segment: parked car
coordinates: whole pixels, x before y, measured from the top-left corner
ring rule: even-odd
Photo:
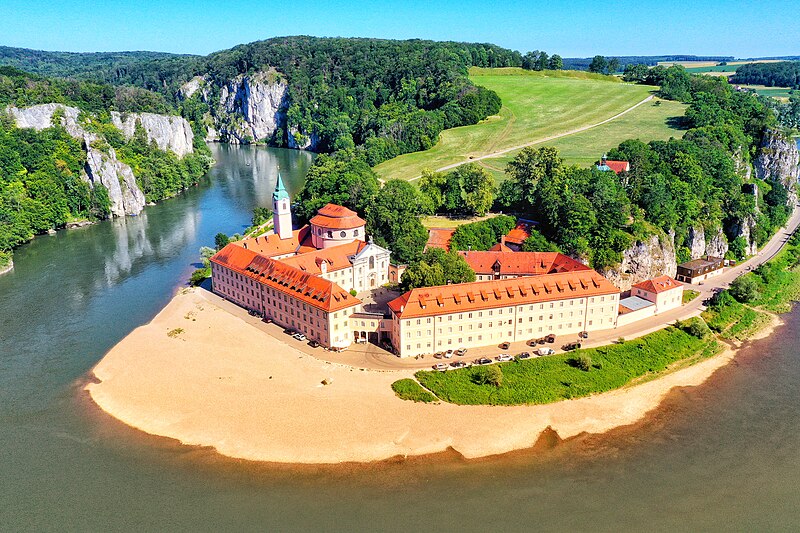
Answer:
[[[367,343],[367,339],[362,337],[360,337],[355,340],[355,342],[358,344],[365,344]]]
[[[263,321],[268,324],[273,322],[273,319],[270,317],[265,317],[264,316]]]
[[[473,364],[480,365],[485,365],[492,364],[493,361],[488,358],[484,357],[482,358],[476,359]]]
[[[313,348],[316,348],[320,346],[319,342],[315,340],[311,340],[309,343],[309,346]]]
[[[433,367],[435,370],[443,372],[447,370],[448,369],[448,365],[445,363],[438,363],[434,365],[433,366]]]
[[[583,339],[588,339],[589,337],[589,335],[587,331],[583,331],[579,333],[579,337]]]
[[[444,353],[444,357],[450,359],[448,358],[452,358],[455,352],[451,349],[449,349]]]
[[[516,356],[522,360],[528,359],[532,357],[532,354],[529,352],[522,352]]]
[[[306,336],[304,334],[300,333],[297,333],[292,336],[299,341],[304,341],[306,340]]]
[[[466,348],[461,348],[457,350],[456,349],[455,354],[457,356],[463,356],[466,354],[467,350]]]
[[[538,349],[537,352],[539,356],[543,356],[550,355],[554,354],[555,352],[552,348],[548,348],[544,347]]]
[[[505,353],[498,355],[495,359],[499,362],[505,362],[513,360],[513,357],[509,354]]]
[[[257,311],[249,308],[248,313],[251,316],[258,316],[261,314]]]
[[[463,368],[468,366],[466,362],[462,361],[455,361],[449,364],[453,368]]]
[[[284,333],[288,334],[288,335],[292,336],[296,333],[298,333],[293,329],[289,328],[285,328],[287,329],[284,329]]]
[[[561,347],[565,351],[572,351],[580,348],[582,343],[578,342],[571,342],[573,343],[568,343]]]
[[[545,339],[547,343],[554,343],[555,341],[555,335],[551,334],[547,336],[546,335]]]
[[[508,342],[504,342],[499,345],[499,346],[501,349],[506,350],[510,347],[510,343]]]
[[[434,355],[435,358],[439,359],[443,358],[444,354],[443,352],[436,352]]]

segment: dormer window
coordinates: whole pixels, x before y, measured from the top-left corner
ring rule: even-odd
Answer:
[[[355,229],[353,233],[353,236],[356,237],[359,235],[359,230],[357,229]]]
[[[328,231],[327,233],[327,237],[330,238],[332,238],[332,231]]]
[[[346,231],[341,231],[340,233],[340,237],[345,238],[347,234],[346,235]]]

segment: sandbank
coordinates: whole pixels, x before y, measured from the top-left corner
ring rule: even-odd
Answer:
[[[188,445],[211,446],[220,454],[234,458],[279,463],[327,464],[349,462],[373,462],[397,457],[419,456],[453,449],[466,458],[479,458],[532,447],[548,427],[565,439],[585,432],[600,433],[636,422],[656,408],[672,388],[699,385],[735,356],[732,350],[635,386],[583,398],[544,405],[520,406],[459,406],[447,403],[421,404],[397,399],[390,386],[393,381],[413,375],[413,370],[373,371],[324,361],[294,349],[278,337],[262,331],[214,303],[201,288],[182,290],[150,323],[133,331],[107,354],[92,371],[96,380],[85,387],[96,404],[116,419],[150,434],[172,438]]]

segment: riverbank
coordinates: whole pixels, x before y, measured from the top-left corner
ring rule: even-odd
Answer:
[[[484,457],[532,447],[545,430],[551,429],[564,439],[584,433],[601,433],[636,422],[658,406],[672,388],[698,385],[735,357],[733,349],[646,383],[580,399],[543,405],[504,407],[417,404],[396,398],[390,383],[413,374],[411,370],[372,371],[326,362],[302,353],[212,303],[200,289],[182,290],[150,323],[135,330],[107,354],[93,370],[95,381],[85,387],[98,407],[123,422],[150,434],[173,438],[187,445],[211,446],[227,457],[269,462],[313,464],[380,461],[396,457],[417,456],[452,450],[467,458]],[[767,336],[778,323],[774,320],[759,336]]]

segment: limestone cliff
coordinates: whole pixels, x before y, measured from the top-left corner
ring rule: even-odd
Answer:
[[[745,255],[755,255],[758,251],[758,246],[754,236],[757,224],[756,217],[752,215],[748,215],[741,220],[739,220],[732,224],[728,230],[731,241],[741,237],[745,242]]]
[[[779,180],[789,191],[788,205],[796,205],[798,199],[796,185],[800,176],[800,154],[796,143],[791,139],[776,131],[766,131],[754,163],[756,176],[763,180],[771,177]]]
[[[629,248],[623,252],[623,259],[620,264],[600,271],[608,279],[623,291],[628,291],[633,284],[662,275],[675,276],[677,269],[676,258],[674,246],[674,236],[660,235],[654,235],[642,241],[637,241]]]
[[[163,151],[173,151],[179,158],[193,152],[193,139],[194,135],[190,125],[184,118],[176,116],[169,116],[150,113],[120,113],[112,110],[111,115],[113,125],[123,132],[124,136],[128,139],[133,137],[137,123],[141,124],[146,134],[148,142],[154,142]]]
[[[718,226],[716,229],[707,231],[701,226],[689,228],[688,235],[685,244],[690,251],[691,259],[695,259],[709,255],[716,257],[724,257],[729,248],[727,239],[722,228]]]
[[[318,138],[315,133],[302,131],[295,125],[287,125],[287,111],[290,105],[289,88],[284,78],[273,69],[246,75],[239,75],[231,79],[216,80],[206,76],[192,78],[179,89],[180,98],[189,98],[197,94],[199,99],[209,105],[210,111],[207,117],[208,134],[206,140],[226,142],[234,144],[265,142],[276,140],[284,143],[291,148],[315,150],[318,144]]]
[[[98,183],[107,188],[111,204],[111,212],[114,217],[141,213],[145,203],[145,197],[138,185],[130,167],[117,159],[114,149],[106,145],[102,150],[97,147],[101,138],[97,135],[84,129],[78,119],[80,111],[76,108],[53,103],[23,108],[8,107],[9,112],[16,122],[17,127],[40,130],[53,126],[53,115],[56,110],[61,110],[61,123],[69,135],[83,142],[87,155],[83,178],[94,188]]]

